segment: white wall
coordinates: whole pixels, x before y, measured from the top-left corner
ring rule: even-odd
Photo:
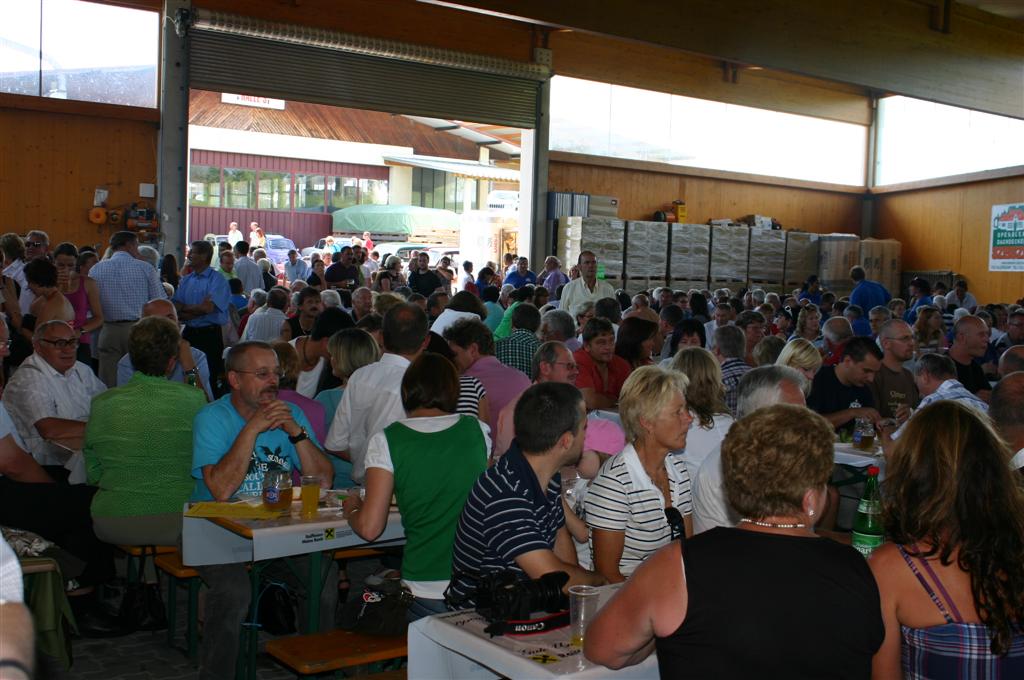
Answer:
[[[232,153],[241,153],[267,156],[384,166],[383,156],[412,156],[414,148],[282,135],[189,125],[189,148]],[[411,173],[409,184],[411,196]]]
[[[389,184],[388,188],[389,192],[389,204],[396,205],[411,205],[412,197],[412,182],[413,168],[402,166],[390,166]]]

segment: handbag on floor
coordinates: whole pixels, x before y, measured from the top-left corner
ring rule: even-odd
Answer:
[[[371,635],[392,636],[404,634],[408,626],[407,612],[414,599],[410,591],[397,579],[385,579],[378,585],[368,585],[364,587],[362,595],[345,603],[339,618],[339,628]]]

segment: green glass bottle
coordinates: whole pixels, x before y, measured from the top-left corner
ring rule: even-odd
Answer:
[[[852,535],[852,546],[860,552],[866,558],[885,541],[881,518],[881,504],[878,477],[880,469],[876,466],[868,466],[867,471],[867,479],[864,493],[858,504],[858,508],[854,521]]]

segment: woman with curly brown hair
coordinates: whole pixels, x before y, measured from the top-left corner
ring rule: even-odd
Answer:
[[[942,352],[947,349],[947,343],[944,332],[945,328],[941,312],[937,308],[930,306],[923,306],[918,309],[917,319],[913,326],[913,330],[915,342],[915,358],[919,358],[922,354]]]
[[[938,401],[915,414],[892,452],[888,466],[883,513],[888,543],[873,553],[870,563],[880,590],[886,637],[873,662],[873,678],[952,678],[963,679],[1024,677],[1024,508],[1024,493],[1007,464],[1010,452],[986,420],[971,409],[952,401]]]
[[[798,314],[794,333],[790,340],[797,338],[802,338],[813,344],[815,348],[821,350],[823,346],[823,339],[821,331],[821,314],[818,307],[813,304],[807,304]]]
[[[640,662],[655,648],[661,678],[784,678],[788,679],[868,678],[872,659],[883,638],[878,592],[865,560],[851,548],[815,535],[813,527],[825,507],[828,481],[833,469],[832,427],[823,418],[803,407],[780,404],[759,409],[734,423],[722,445],[722,474],[729,502],[742,518],[735,527],[715,527],[681,543],[676,540],[648,558],[596,617],[585,632],[584,653],[587,658],[615,669]]]

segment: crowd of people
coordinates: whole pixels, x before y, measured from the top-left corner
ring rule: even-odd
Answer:
[[[525,256],[454,269],[446,257],[432,268],[426,252],[380,262],[368,233],[354,245],[339,243],[307,265],[294,250],[280,272],[233,226],[227,243],[193,242],[184,265],[146,250],[133,232],[115,232],[104,255],[65,242],[52,248],[44,231],[0,236],[4,258],[0,347],[5,377],[0,412],[0,525],[36,533],[66,553],[61,565],[82,634],[102,636],[125,632],[102,608],[96,589],[114,577],[114,544],[180,544],[183,503],[259,495],[268,473],[318,475],[324,488],[364,487],[344,501],[344,513],[355,533],[371,542],[383,533],[393,496],[402,515],[406,544],[397,562],[362,565],[400,579],[411,595],[410,619],[474,604],[483,574],[501,571],[532,579],[560,570],[572,585],[626,582],[586,633],[585,655],[612,668],[639,662],[656,648],[663,675],[825,677],[1013,677],[1024,672],[1024,314],[1022,303],[980,305],[961,279],[948,291],[916,278],[902,300],[854,266],[848,297],[823,290],[815,276],[793,292],[655,289],[630,296],[598,276],[598,257],[586,250],[567,272],[553,255],[536,274]],[[832,445],[865,425],[878,435],[888,464],[883,490],[887,543],[866,562],[854,549],[815,532],[837,528]],[[251,595],[243,564],[199,566],[207,586],[200,676],[231,678]],[[333,627],[339,584],[357,577],[330,563],[321,592],[305,592],[287,569],[266,572],[321,602],[321,630]]]

